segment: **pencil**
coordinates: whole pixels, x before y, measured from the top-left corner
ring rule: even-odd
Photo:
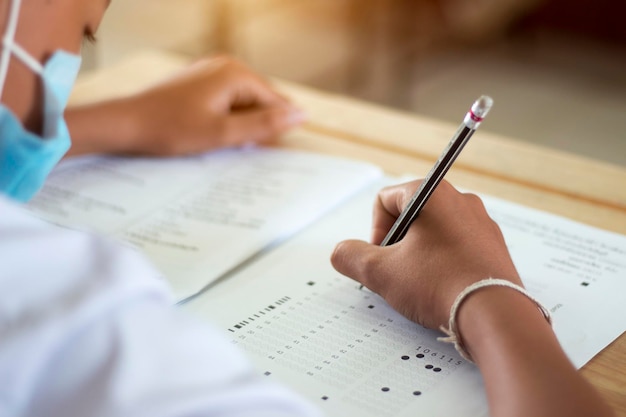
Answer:
[[[448,145],[444,150],[436,163],[425,178],[382,242],[380,246],[389,246],[399,241],[404,237],[413,221],[417,218],[419,214],[434,191],[454,162],[467,142],[484,119],[493,104],[493,100],[488,96],[483,95],[474,102],[457,131],[450,141]]]

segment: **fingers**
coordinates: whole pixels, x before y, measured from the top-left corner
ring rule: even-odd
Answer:
[[[230,80],[224,84],[232,87],[232,94],[230,98],[230,109],[234,111],[247,109],[280,106],[287,106],[290,102],[286,97],[280,94],[268,83],[247,70],[242,70],[229,74]]]
[[[379,245],[392,227],[394,223],[410,200],[413,194],[418,187],[421,181],[414,181],[407,183],[383,188],[378,194],[377,198],[374,204],[373,215],[373,221],[371,239],[372,244]]]
[[[257,107],[288,105],[289,101],[285,96],[281,94],[272,86],[268,80],[253,71],[237,60],[229,57],[218,57],[220,58],[208,59],[209,63],[216,61],[219,68],[218,78],[222,78],[222,85],[231,87],[230,107],[234,110]]]
[[[248,108],[285,105],[289,103],[288,99],[274,89],[268,81],[235,59],[225,56],[202,58],[160,85],[174,90],[185,91],[184,96],[197,98],[205,107],[221,113],[226,113],[232,110],[239,110]]]
[[[306,118],[303,111],[293,106],[280,106],[268,108],[238,112],[226,116],[223,120],[222,127],[219,134],[224,146],[236,146],[244,144],[262,142],[274,138],[288,130],[302,123]]]
[[[335,248],[331,256],[331,263],[338,272],[362,284],[373,291],[380,292],[381,289],[379,283],[383,275],[384,269],[384,265],[386,258],[379,253],[386,249],[358,240],[347,240],[339,243]]]
[[[377,197],[374,204],[373,215],[373,220],[371,236],[371,244],[380,245],[386,235],[392,227],[398,216],[395,212],[395,210],[391,211],[386,208],[384,199],[380,192]]]

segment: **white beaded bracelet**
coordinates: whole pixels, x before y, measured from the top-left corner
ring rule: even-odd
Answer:
[[[488,278],[477,282],[466,287],[456,298],[451,308],[448,329],[441,325],[440,330],[445,333],[448,337],[440,337],[436,340],[448,343],[453,343],[455,348],[464,359],[473,362],[471,356],[465,348],[457,328],[456,317],[459,308],[467,296],[479,289],[489,286],[501,286],[511,288],[523,294],[535,303],[549,324],[552,324],[550,313],[536,298],[531,295],[523,288],[509,281],[501,279]]]

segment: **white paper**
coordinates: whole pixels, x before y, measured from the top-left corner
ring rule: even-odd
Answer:
[[[551,311],[555,332],[570,359],[577,367],[581,367],[626,330],[626,236],[598,229],[557,216],[487,196],[481,196],[491,216],[499,225],[505,236],[510,253],[526,287],[536,297]]]
[[[375,294],[358,289],[358,284],[334,272],[328,260],[336,242],[348,238],[368,239],[375,192],[385,184],[379,182],[363,193],[232,277],[189,303],[185,308],[220,325],[235,344],[248,353],[261,373],[293,387],[320,407],[330,416],[486,416],[488,412],[481,376],[475,366],[462,360],[451,346],[437,341],[438,332],[424,329],[400,316]],[[515,262],[530,290],[553,310],[555,331],[575,365],[580,366],[626,329],[626,316],[618,313],[624,304],[626,268],[623,255],[626,248],[626,237],[594,229],[554,216],[484,196],[487,209],[501,224]],[[558,266],[573,256],[585,259],[594,253],[601,268],[589,268],[585,276],[573,276],[569,270],[559,271]],[[568,242],[582,241],[588,244],[575,245],[575,254]],[[604,248],[605,252],[597,252],[594,248]]]
[[[28,206],[33,213],[57,224],[91,230],[115,237],[145,252],[169,280],[178,299],[193,295],[226,272],[257,253],[291,235],[339,204],[381,175],[380,169],[364,163],[312,154],[274,149],[253,149],[224,151],[188,158],[154,159],[99,157],[65,161],[54,170],[44,188]]]

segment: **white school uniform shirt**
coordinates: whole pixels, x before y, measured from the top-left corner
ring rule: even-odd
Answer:
[[[175,308],[168,287],[157,271],[138,253],[106,239],[52,225],[35,218],[20,207],[0,196],[0,417],[59,417],[122,416],[126,417],[265,416],[317,416],[317,411],[312,406],[282,386],[276,385],[257,373],[243,355],[218,330],[188,316]]]

